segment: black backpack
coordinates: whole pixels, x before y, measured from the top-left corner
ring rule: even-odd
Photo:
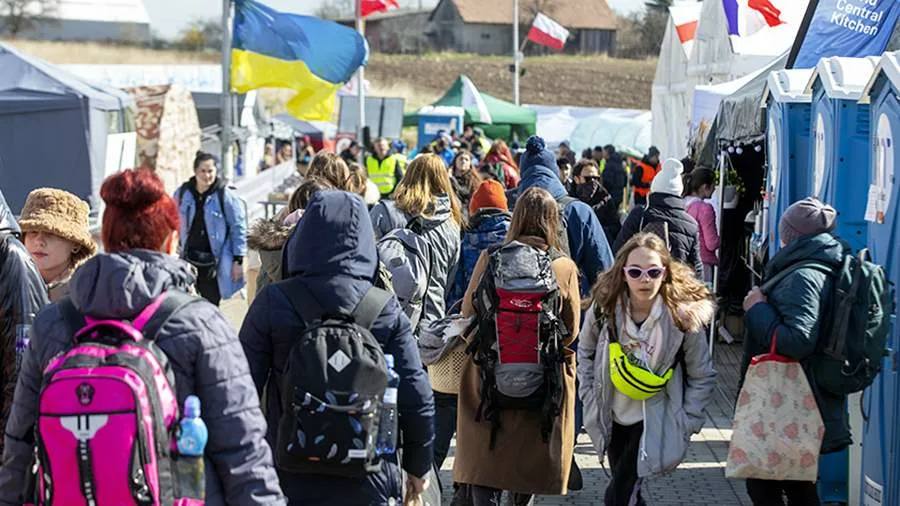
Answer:
[[[293,279],[275,284],[288,298],[305,323],[305,328],[291,349],[282,378],[282,416],[279,422],[275,451],[276,466],[285,472],[326,474],[349,477],[359,477],[381,470],[381,461],[375,451],[382,403],[388,380],[387,366],[381,346],[369,330],[390,299],[390,293],[371,286],[351,314],[329,314],[323,311],[300,282]]]
[[[886,343],[890,328],[890,316],[894,311],[894,293],[882,267],[869,261],[868,250],[863,249],[858,256],[845,254],[841,267],[837,269],[814,260],[798,262],[781,271],[763,284],[761,290],[766,293],[790,274],[801,269],[813,269],[824,273],[834,279],[833,298],[821,326],[817,354],[811,362],[811,370],[816,383],[825,390],[836,395],[845,395],[862,391],[872,383],[882,369],[883,358],[887,356]]]

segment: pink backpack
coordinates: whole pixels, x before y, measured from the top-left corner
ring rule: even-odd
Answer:
[[[199,299],[180,292],[167,292],[158,297],[131,322],[116,320],[98,320],[79,314],[69,299],[59,302],[60,310],[74,332],[73,346],[54,358],[45,369],[39,399],[39,413],[35,430],[34,503],[38,505],[117,505],[182,505],[203,503],[178,497],[175,470],[176,449],[175,440],[179,417],[179,408],[174,386],[175,378],[166,356],[154,342],[157,332],[176,311]]]

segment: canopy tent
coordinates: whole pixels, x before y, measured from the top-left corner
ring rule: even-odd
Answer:
[[[644,153],[650,146],[650,113],[644,110],[558,106],[527,105],[537,113],[536,133],[547,142],[548,147],[555,148],[563,141],[569,141],[572,148],[577,152],[593,146],[612,144],[619,150],[633,154]]]
[[[465,111],[464,121],[466,125],[481,127],[489,138],[511,139],[515,136],[523,140],[536,132],[537,114],[532,110],[494,97],[488,94],[479,92],[466,75],[461,75],[457,79],[440,99],[431,106],[453,106],[462,107]],[[414,126],[418,124],[419,116],[418,112],[405,115],[404,120],[404,126]]]
[[[661,152],[664,157],[685,157],[688,153],[688,141],[691,137],[689,122],[684,119],[692,116],[694,96],[691,91],[697,86],[717,84],[734,80],[752,73],[768,65],[780,55],[789,50],[801,24],[808,0],[770,0],[779,11],[781,23],[775,26],[763,26],[751,30],[744,26],[732,26],[723,0],[703,0],[693,43],[687,63],[686,78],[680,78],[680,65],[672,60],[677,56],[672,47],[677,40],[663,45],[654,83],[654,94],[653,121],[655,126],[653,140],[656,145],[667,147]],[[753,13],[742,18],[752,18]],[[666,93],[674,96],[668,99]]]
[[[717,113],[703,144],[699,163],[711,167],[715,166],[715,158],[718,146],[725,143],[747,144],[763,140],[765,133],[765,124],[763,111],[761,105],[770,72],[783,69],[787,60],[787,54],[784,54],[767,66],[748,77],[733,83],[725,83],[718,86],[729,93],[723,95],[717,107]]]
[[[100,185],[109,172],[119,169],[123,163],[129,166],[135,161],[119,158],[116,163],[108,163],[108,145],[114,145],[109,135],[133,131],[130,108],[135,104],[127,93],[84,81],[44,61],[21,53],[7,45],[0,42],[0,126],[0,183],[12,209],[20,209],[29,191],[37,187],[48,186],[67,190],[89,201],[94,209],[98,209]]]
[[[669,17],[664,35],[652,88],[651,110],[653,119],[652,128],[652,142],[665,156],[681,154],[688,141],[687,137],[686,118],[690,117],[691,91],[687,74],[688,62],[693,46],[693,40],[700,14],[702,2],[676,2],[669,9]],[[685,29],[690,30],[693,23],[693,33],[685,35]]]

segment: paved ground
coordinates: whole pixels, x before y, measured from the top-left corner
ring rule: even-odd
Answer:
[[[728,345],[719,344],[714,353],[719,374],[717,390],[713,402],[707,410],[707,423],[702,432],[694,436],[686,460],[678,470],[668,475],[649,480],[644,484],[644,497],[651,506],[750,506],[750,500],[746,495],[743,482],[724,479],[724,469],[731,432],[731,417],[737,390],[741,349],[740,344]],[[607,480],[587,436],[583,433],[579,438],[576,450],[576,459],[583,472],[585,487],[582,491],[571,493],[567,496],[548,496],[536,498],[535,505],[600,505]],[[221,307],[229,319],[238,329],[247,308],[247,301],[238,296],[223,303]],[[454,445],[441,473],[441,478],[444,484],[444,504],[450,504]]]

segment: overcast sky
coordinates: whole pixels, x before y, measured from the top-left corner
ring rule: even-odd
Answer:
[[[214,18],[218,19],[221,15],[222,0],[145,0],[145,5],[151,19],[152,29],[164,37],[174,37],[190,21],[197,18],[204,19]],[[262,0],[265,4],[282,11],[310,14],[316,10],[323,0]],[[643,0],[607,0],[611,6],[619,12],[630,12],[643,8]],[[435,5],[437,0],[422,0],[425,5]],[[400,3],[416,5],[416,0],[407,0]]]

